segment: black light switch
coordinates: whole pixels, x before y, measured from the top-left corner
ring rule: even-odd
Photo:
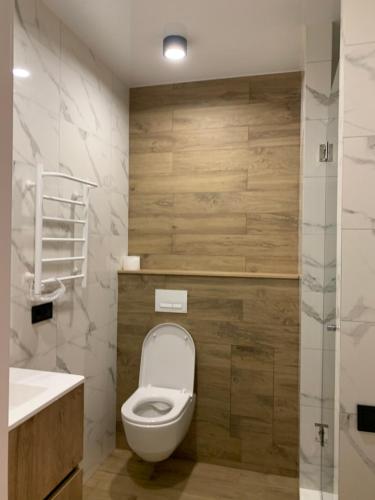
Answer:
[[[51,319],[53,316],[53,305],[52,301],[47,303],[41,304],[40,305],[32,306],[31,313],[32,311],[32,324],[33,324],[46,320]]]
[[[357,405],[357,427],[358,431],[368,432],[375,433],[375,406]]]

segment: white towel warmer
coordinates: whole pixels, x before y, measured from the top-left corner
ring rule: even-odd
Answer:
[[[89,197],[90,189],[98,187],[97,183],[59,172],[44,171],[43,166],[38,164],[36,173],[35,192],[35,249],[32,299],[42,301],[44,285],[55,282],[60,283],[67,281],[80,280],[83,288],[85,288],[87,283],[88,230],[89,216]],[[83,191],[82,198],[78,199],[72,194],[72,198],[66,198],[57,196],[53,196],[45,192],[44,179],[47,177],[64,179],[83,186]],[[82,207],[82,218],[72,218],[56,217],[44,215],[43,208],[43,204],[44,200],[65,204]],[[51,242],[72,243],[78,243],[81,250],[79,255],[43,258],[43,245]],[[74,232],[74,237],[58,237],[44,236],[44,222],[56,222],[69,225],[78,225],[82,227],[82,232],[80,236],[76,237]],[[61,276],[51,277],[43,279],[43,264],[47,265],[51,263],[63,263],[66,262],[76,262],[81,264],[80,272]]]

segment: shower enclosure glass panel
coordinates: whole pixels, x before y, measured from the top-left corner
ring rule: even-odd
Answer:
[[[327,140],[327,163],[325,183],[325,215],[324,238],[324,268],[323,291],[323,329],[322,352],[322,409],[321,421],[323,425],[324,437],[321,460],[321,487],[323,500],[331,499],[336,492],[335,481],[336,474],[335,465],[335,429],[336,423],[335,412],[336,390],[335,386],[336,350],[336,304],[337,234],[337,193],[338,137],[339,85],[338,57],[339,51],[339,27],[333,24],[332,51],[332,65],[331,90],[328,101]]]

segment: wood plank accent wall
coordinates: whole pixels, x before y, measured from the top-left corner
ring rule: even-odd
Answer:
[[[300,97],[301,73],[281,74],[139,88],[130,91],[130,166],[129,253],[142,256],[142,267],[148,269],[173,269],[275,273],[297,273],[299,190]]]
[[[121,406],[138,386],[139,369],[142,343],[148,331],[156,325],[165,322],[178,322],[190,332],[196,345],[196,386],[197,402],[195,416],[187,436],[177,452],[181,456],[196,460],[230,465],[235,467],[292,476],[296,476],[298,467],[298,397],[299,333],[299,281],[293,280],[154,275],[138,274],[119,274],[117,386],[117,447],[127,447],[120,412]],[[188,314],[154,313],[154,294],[156,288],[173,289],[186,289],[188,293]]]

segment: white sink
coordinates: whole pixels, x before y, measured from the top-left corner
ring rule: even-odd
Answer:
[[[37,413],[59,398],[79,385],[83,383],[85,377],[81,376],[63,373],[52,372],[15,368],[10,368],[9,387],[9,410],[8,429],[11,430]]]
[[[31,401],[41,395],[47,389],[42,386],[33,386],[25,384],[19,383],[10,383],[9,400],[9,409],[11,410],[21,405]]]

